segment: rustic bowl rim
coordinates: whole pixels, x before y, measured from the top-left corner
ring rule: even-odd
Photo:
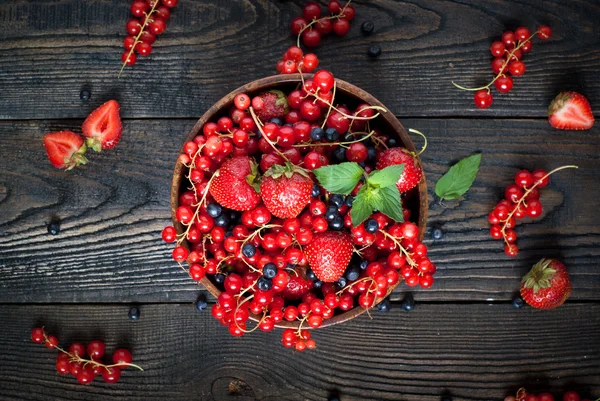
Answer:
[[[226,107],[230,107],[235,96],[240,93],[246,93],[250,94],[274,88],[281,85],[287,85],[295,83],[300,84],[302,79],[300,74],[283,74],[265,77],[252,81],[232,91],[213,104],[198,120],[188,134],[184,142],[190,141],[197,135],[202,132],[202,127],[210,121]],[[345,96],[350,96],[368,104],[383,107],[388,111],[377,118],[383,118],[399,137],[403,146],[412,152],[417,153],[416,149],[409,135],[395,115],[376,98],[367,92],[346,81],[336,78],[336,92]],[[171,187],[170,205],[173,224],[179,234],[183,232],[182,226],[177,220],[175,215],[180,195],[181,180],[185,177],[183,170],[184,166],[178,158],[175,165]],[[424,174],[418,186],[419,213],[417,225],[419,229],[419,240],[423,239],[425,231],[428,212],[428,194],[425,176]],[[368,310],[358,306],[324,321],[320,328],[335,325],[352,319],[366,312]],[[217,299],[221,291],[205,276],[200,282]],[[292,322],[282,321],[274,325],[278,328],[292,328],[296,330],[299,326],[299,322]],[[388,290],[387,297],[402,281],[398,283]],[[313,74],[304,74],[304,79],[310,79]],[[189,250],[188,242],[184,240],[182,244]],[[416,160],[421,164],[419,155]],[[250,316],[256,322],[256,317]],[[385,298],[381,297],[376,303]],[[303,328],[310,329],[309,325]],[[184,150],[182,145],[180,153]]]

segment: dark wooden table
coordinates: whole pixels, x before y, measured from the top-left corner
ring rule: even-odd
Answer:
[[[525,383],[533,390],[550,389],[556,394],[574,388],[591,398],[600,398],[600,221],[598,207],[600,196],[600,130],[556,131],[547,124],[547,105],[560,89],[584,92],[600,117],[600,3],[596,0],[356,1],[357,17],[347,37],[326,39],[317,50],[322,66],[377,96],[406,125],[428,133],[430,144],[423,158],[429,186],[430,204],[429,225],[443,228],[443,240],[425,240],[439,269],[433,289],[415,291],[416,309],[408,314],[398,307],[407,287],[401,286],[393,295],[393,310],[315,332],[319,350],[300,354],[281,347],[279,332],[233,338],[206,312],[197,312],[192,304],[201,291],[170,259],[171,246],[162,243],[159,232],[169,221],[169,186],[174,162],[183,139],[195,120],[219,98],[245,82],[273,74],[276,60],[292,42],[287,25],[300,11],[303,1],[181,0],[152,54],[117,79],[129,1],[4,0],[0,7],[0,400],[124,400],[281,401],[324,400],[331,391],[340,391],[343,401],[376,400],[436,401],[447,391],[456,400],[500,400]],[[118,345],[130,346],[144,373],[126,371],[118,385],[95,384],[85,387],[54,373],[54,353],[29,341],[30,328],[43,324],[64,343],[102,338],[112,350]],[[486,216],[518,169],[550,168],[576,163],[581,169],[557,174],[542,195],[546,212],[536,223],[517,226],[521,252],[515,260],[505,257],[500,244],[489,237]],[[41,140],[44,133],[64,129],[78,130],[86,114],[112,97],[120,100],[125,131],[121,142],[114,150],[93,156],[89,165],[71,172],[55,171],[46,160]],[[452,88],[451,80],[474,86],[491,78],[489,45],[503,30],[524,24],[531,28],[547,23],[555,30],[552,39],[535,45],[526,58],[527,74],[516,80],[514,92],[496,98],[491,110],[475,110],[470,94]],[[510,301],[529,265],[546,256],[561,258],[569,266],[574,288],[568,303],[554,311],[514,310]],[[476,151],[484,153],[481,170],[473,188],[462,199],[440,203],[434,198],[433,183],[457,160]],[[48,236],[45,225],[54,216],[63,220],[60,235]],[[371,38],[361,35],[359,25],[370,18],[377,30]],[[384,51],[376,62],[366,57],[366,49],[376,42]],[[134,304],[142,309],[139,321],[128,321],[127,310]],[[79,100],[83,87],[91,91],[90,101]]]

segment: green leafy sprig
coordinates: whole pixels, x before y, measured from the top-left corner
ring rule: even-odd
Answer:
[[[456,199],[465,194],[472,185],[476,177],[479,170],[481,159],[481,154],[479,153],[467,157],[461,160],[450,168],[448,172],[441,177],[436,184],[435,188],[435,192],[438,197],[443,200],[451,200]]]

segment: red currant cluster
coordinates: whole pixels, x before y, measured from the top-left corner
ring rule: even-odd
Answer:
[[[524,388],[518,389],[517,396],[510,396],[506,397],[504,401],[555,401],[555,398],[551,394],[546,392],[536,395],[532,393],[527,392]],[[568,391],[563,396],[562,401],[591,401],[588,399],[582,399],[578,393],[574,391]]]
[[[60,351],[56,361],[56,369],[58,373],[63,375],[70,374],[76,377],[77,381],[81,384],[89,384],[94,380],[95,376],[101,376],[106,383],[115,383],[121,378],[121,370],[129,367],[133,367],[142,370],[139,366],[132,364],[132,353],[126,349],[121,348],[116,350],[112,356],[112,364],[107,365],[100,362],[105,354],[105,345],[102,341],[96,340],[89,342],[87,347],[80,343],[72,343],[67,351],[59,347],[57,337],[52,335],[48,336],[43,328],[34,328],[31,333],[31,337],[34,342],[39,344],[43,344],[48,348]],[[87,353],[90,359],[85,359]]]
[[[488,220],[491,225],[490,232],[493,239],[503,239],[505,243],[504,251],[507,255],[513,257],[517,256],[519,249],[515,243],[517,239],[517,235],[514,229],[515,228],[517,219],[522,219],[526,217],[537,218],[542,214],[543,208],[540,198],[540,193],[539,189],[548,186],[550,175],[563,169],[570,168],[577,168],[577,166],[562,166],[548,173],[545,170],[539,169],[532,172],[525,170],[518,171],[515,177],[515,184],[508,186],[505,190],[505,199],[500,201],[488,216]]]
[[[283,345],[300,351],[316,347],[306,328],[318,328],[327,320],[358,305],[368,309],[383,298],[404,278],[409,286],[431,287],[436,266],[427,258],[427,247],[418,240],[419,228],[409,221],[412,212],[404,207],[404,223],[397,223],[382,213],[374,213],[365,221],[354,228],[350,213],[354,198],[363,185],[360,181],[348,196],[328,192],[311,178],[313,169],[349,161],[359,162],[367,173],[375,170],[378,152],[397,146],[396,139],[368,126],[385,109],[360,103],[353,109],[334,103],[335,81],[331,72],[321,70],[299,88],[286,95],[278,91],[265,92],[252,97],[244,93],[237,95],[228,114],[204,125],[201,133],[184,145],[179,161],[185,165],[189,181],[182,190],[175,216],[182,228],[180,233],[171,225],[162,231],[163,241],[176,243],[172,256],[194,280],[210,279],[222,291],[211,313],[236,337],[259,329],[268,333],[281,321],[299,322],[298,328],[283,331]],[[265,181],[277,166],[292,166],[296,176],[278,188],[287,200],[283,207],[289,207],[296,191],[308,191],[305,201],[291,217],[281,217],[282,209],[272,209]],[[342,266],[329,265],[340,274],[322,281],[310,259],[327,247],[349,256]],[[315,245],[317,236],[333,232],[341,235],[341,243],[325,243],[320,249]],[[414,186],[401,195],[403,206],[409,207],[416,190]],[[263,173],[260,195],[250,188],[259,172]],[[231,192],[244,193],[242,197],[229,198]],[[248,327],[249,318],[259,323],[253,328]],[[181,262],[188,262],[189,268],[184,268]]]
[[[279,73],[284,74],[290,74],[298,72],[312,73],[317,67],[320,62],[315,54],[311,53],[305,55],[300,47],[296,46],[291,46],[283,55],[281,60],[279,60],[276,66]]]
[[[533,35],[527,27],[519,27],[514,32],[508,31],[503,33],[501,41],[496,41],[492,43],[490,50],[493,56],[495,57],[491,64],[493,72],[497,74],[493,80],[485,86],[477,88],[468,88],[452,83],[460,89],[470,91],[476,91],[474,98],[475,105],[479,108],[484,109],[492,105],[493,99],[490,88],[493,84],[500,93],[507,93],[511,91],[513,87],[513,77],[522,76],[525,72],[526,68],[525,64],[522,60],[524,53],[529,53],[532,49],[531,39],[536,35],[542,40],[548,40],[552,34],[551,28],[547,26],[541,26]]]
[[[151,54],[152,50],[152,44],[156,41],[156,36],[162,34],[166,28],[166,22],[170,17],[171,13],[171,9],[177,5],[178,0],[135,0],[130,7],[131,14],[135,17],[127,21],[126,27],[127,33],[131,36],[127,36],[124,41],[124,48],[126,49],[121,58],[123,63],[121,71],[127,66],[131,66],[135,64],[137,60],[136,53],[142,56],[147,56]]]

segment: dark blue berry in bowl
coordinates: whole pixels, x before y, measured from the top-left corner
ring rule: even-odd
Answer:
[[[268,263],[264,265],[263,270],[263,276],[268,279],[270,279],[274,278],[277,274],[278,270],[275,264],[273,263]]]
[[[325,134],[325,132],[322,128],[318,127],[316,127],[311,130],[310,136],[313,141],[318,141],[322,140]]]
[[[329,128],[325,130],[325,139],[329,142],[334,142],[338,139],[340,135],[336,128]]]
[[[364,224],[365,230],[369,233],[376,233],[379,229],[379,224],[377,220],[373,218],[370,218],[366,220]]]
[[[250,243],[247,243],[243,245],[242,249],[242,253],[245,257],[250,258],[251,258],[255,255],[256,251],[256,249],[254,245]]]
[[[352,265],[346,270],[345,275],[346,279],[350,281],[356,281],[360,276],[360,269],[357,265]]]
[[[267,291],[272,288],[272,283],[271,279],[269,279],[263,276],[258,279],[257,285],[260,291]]]

